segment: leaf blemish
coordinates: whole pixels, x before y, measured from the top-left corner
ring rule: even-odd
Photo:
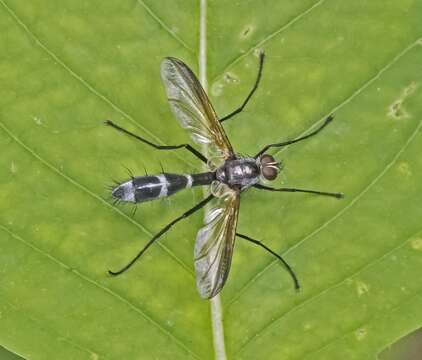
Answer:
[[[34,115],[33,120],[37,125],[42,125],[43,122],[41,118],[37,116],[35,116]]]
[[[362,341],[366,336],[367,334],[367,330],[365,328],[362,328],[358,329],[355,333],[356,338],[358,341]]]
[[[255,28],[251,25],[247,25],[241,32],[240,36],[242,39],[246,38],[251,35],[254,29]]]
[[[406,110],[404,109],[403,105],[406,99],[413,94],[414,94],[418,86],[415,82],[411,82],[402,92],[399,97],[399,98],[395,100],[389,108],[387,115],[396,119],[407,118],[410,116]]]
[[[398,172],[405,177],[409,177],[412,176],[412,172],[409,163],[408,163],[404,161],[402,162],[400,162],[397,167]]]
[[[219,81],[212,84],[211,88],[211,92],[212,96],[221,96],[223,92],[226,83],[227,84],[231,84],[238,83],[240,82],[239,78],[235,75],[231,73],[228,72],[224,74],[223,79],[222,81]]]
[[[411,241],[411,246],[414,250],[421,251],[422,251],[422,238],[416,238]]]
[[[369,292],[369,287],[366,283],[359,281],[357,281],[356,284],[356,290],[359,297]]]
[[[10,169],[12,174],[16,174],[18,170],[16,165],[14,161],[12,161],[11,164]]]
[[[224,76],[224,81],[227,83],[237,83],[239,82],[239,78],[235,75],[230,73],[226,73]]]
[[[216,97],[221,96],[221,95],[223,91],[224,85],[218,81],[211,86],[211,95]]]
[[[312,325],[309,323],[305,323],[304,326],[304,330],[306,331],[310,331],[308,330],[312,329]]]

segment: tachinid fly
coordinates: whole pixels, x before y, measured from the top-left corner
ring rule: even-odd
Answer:
[[[280,192],[302,192],[341,198],[343,194],[292,188],[275,188],[262,184],[262,182],[275,180],[280,170],[280,163],[276,161],[272,155],[265,153],[271,148],[278,148],[304,140],[318,133],[334,118],[331,114],[321,126],[309,134],[293,140],[269,144],[265,146],[253,157],[244,157],[235,153],[223,128],[222,123],[242,111],[259,85],[264,61],[264,53],[261,51],[258,75],[254,86],[241,106],[223,118],[218,118],[205,92],[195,75],[185,63],[178,59],[169,57],[164,59],[161,65],[161,75],[167,94],[171,109],[181,126],[187,130],[194,142],[206,148],[207,157],[189,144],[171,145],[162,146],[153,143],[109,121],[106,124],[159,150],[172,150],[184,148],[207,165],[209,171],[193,174],[179,174],[163,173],[159,175],[135,177],[119,184],[112,189],[112,196],[118,201],[138,203],[170,196],[183,189],[195,186],[210,185],[210,195],[165,226],[155,235],[125,267],[116,272],[108,271],[113,275],[121,274],[130,268],[154,242],[179,221],[186,218],[210,203],[205,219],[205,226],[198,231],[194,252],[197,287],[201,298],[212,298],[221,291],[228,277],[236,236],[258,245],[279,259],[286,268],[294,281],[295,288],[299,289],[299,283],[295,274],[287,262],[261,242],[236,231],[241,193],[251,187],[261,190]]]

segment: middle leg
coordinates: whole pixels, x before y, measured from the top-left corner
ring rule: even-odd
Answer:
[[[265,55],[263,51],[261,51],[259,55],[259,68],[257,77],[254,85],[252,89],[242,104],[242,105],[232,112],[219,120],[221,122],[223,122],[229,119],[235,115],[241,112],[247,104],[258,87],[262,74],[263,67]]]
[[[292,278],[296,290],[299,290],[300,288],[299,282],[294,272],[290,266],[283,258],[268,247],[260,241],[258,240],[252,239],[251,237],[238,233],[236,233],[236,237],[237,236],[252,243],[261,247],[265,250],[272,254],[274,256],[279,260],[280,260],[287,270]]]
[[[281,192],[296,192],[309,193],[319,195],[334,197],[339,199],[344,197],[344,193],[340,193],[324,192],[313,190],[302,189],[292,188],[283,188],[285,187],[279,188],[275,188],[259,184],[256,184],[252,186],[258,189],[270,191]]]
[[[304,136],[300,137],[296,139],[278,143],[275,143],[269,144],[265,146],[253,157],[257,158],[264,153],[269,149],[275,147],[281,147],[296,143],[303,140],[307,139],[317,134],[334,119],[334,115],[330,115],[325,119],[324,123],[315,130],[308,134]]]
[[[181,148],[184,148],[190,152],[198,158],[205,163],[207,163],[207,158],[189,144],[171,145],[158,145],[151,142],[138,135],[135,134],[123,128],[109,120],[105,120],[105,124],[138,140],[142,142],[159,150],[173,150]]]

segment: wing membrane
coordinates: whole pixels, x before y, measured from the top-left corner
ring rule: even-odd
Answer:
[[[220,292],[226,281],[229,273],[234,245],[240,200],[239,194],[233,190],[222,184],[226,188],[225,193],[222,197],[216,198],[211,202],[211,207],[207,213],[205,220],[205,226],[198,231],[194,253],[195,261],[196,279],[198,291],[202,298],[211,298]]]
[[[204,90],[196,77],[187,65],[180,60],[175,58],[168,57],[164,59],[161,65],[161,76],[166,89],[167,96],[171,109],[181,126],[189,131],[192,139],[195,143],[207,146],[207,150],[212,156],[227,159],[233,155],[233,149]]]

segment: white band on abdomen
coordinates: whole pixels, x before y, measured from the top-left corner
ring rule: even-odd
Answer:
[[[167,180],[164,175],[158,175],[157,178],[159,179],[161,186],[160,192],[158,197],[166,197],[168,193],[168,184]]]
[[[191,188],[193,183],[193,179],[191,175],[186,175],[184,176],[188,179],[187,180],[186,188]]]

